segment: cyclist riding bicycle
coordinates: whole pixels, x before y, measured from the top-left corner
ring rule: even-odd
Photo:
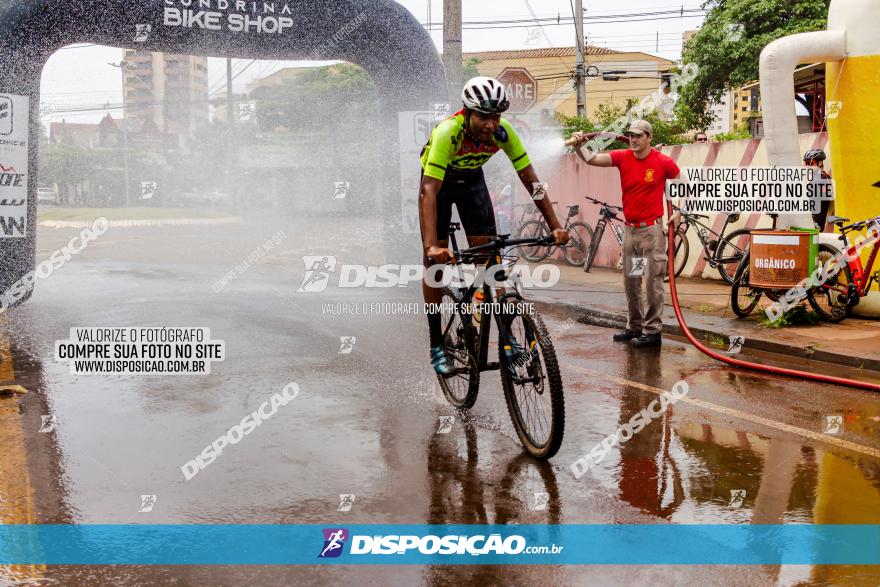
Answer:
[[[822,149],[811,148],[804,153],[803,160],[805,166],[817,167],[820,169],[821,179],[830,180],[832,176],[824,170],[824,162],[826,155]],[[812,215],[815,223],[822,232],[825,228],[827,219],[831,206],[831,200],[822,200],[820,204],[820,211]]]
[[[460,219],[471,246],[484,243],[497,234],[494,211],[481,167],[499,150],[503,150],[546,220],[556,244],[565,244],[569,237],[553,211],[545,186],[540,182],[517,132],[501,114],[510,107],[504,86],[494,78],[480,76],[467,81],[461,93],[464,108],[435,126],[421,154],[422,173],[419,198],[420,226],[424,250],[423,263],[446,263],[453,259],[453,254],[448,248],[448,233],[452,204],[456,205]],[[443,348],[440,313],[437,308],[442,298],[442,288],[433,287],[425,280],[423,284],[424,299],[429,308],[428,315],[432,366],[439,375],[453,374],[453,364]]]

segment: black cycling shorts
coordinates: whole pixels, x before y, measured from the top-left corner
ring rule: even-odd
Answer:
[[[448,241],[448,230],[452,215],[452,205],[455,204],[462,226],[468,236],[497,236],[494,210],[482,169],[467,171],[456,170],[450,167],[446,172],[441,188],[437,196],[437,216],[436,221],[438,241]]]

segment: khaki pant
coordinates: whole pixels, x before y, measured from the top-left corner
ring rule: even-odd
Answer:
[[[624,286],[628,304],[628,316],[627,329],[646,334],[659,334],[662,330],[662,318],[664,299],[664,278],[667,267],[667,249],[662,224],[636,228],[625,226],[623,247],[624,267]],[[647,298],[647,308],[644,303],[643,276],[646,280]]]

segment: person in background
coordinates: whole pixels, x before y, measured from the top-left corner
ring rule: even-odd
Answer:
[[[804,153],[803,160],[805,166],[818,167],[823,180],[831,180],[830,174],[824,170],[824,162],[826,155],[822,149],[811,148]],[[834,229],[826,226],[826,220],[829,214],[832,203],[830,200],[822,200],[819,212],[812,215],[814,222],[819,229],[824,232],[833,232]]]
[[[708,137],[706,133],[704,132],[699,132],[695,135],[694,142],[697,143],[708,143]]]
[[[615,342],[630,342],[636,348],[661,346],[662,316],[664,301],[664,278],[667,266],[667,244],[663,229],[665,181],[679,178],[680,171],[674,160],[651,147],[652,126],[645,120],[634,120],[626,132],[630,139],[630,148],[602,153],[591,152],[586,157],[576,148],[580,157],[588,164],[601,167],[617,167],[620,174],[623,212],[626,226],[623,245],[624,261],[624,287],[628,305],[628,319],[626,329],[612,337]],[[585,133],[577,132],[570,137],[576,147],[587,140]],[[643,275],[646,279],[647,291],[647,308],[643,302]]]

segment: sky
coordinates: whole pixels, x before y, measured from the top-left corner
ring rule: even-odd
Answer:
[[[700,0],[682,0],[681,4],[674,5],[665,0],[644,0],[622,0],[614,4],[595,0],[582,0],[586,11],[585,34],[589,44],[625,51],[641,51],[674,60],[680,59],[682,32],[699,27],[703,19],[701,12],[670,14],[631,16],[637,13],[653,13],[700,8]],[[121,108],[111,108],[122,103],[121,74],[119,69],[108,64],[122,61],[122,49],[94,46],[72,46],[59,51],[49,59],[42,74],[42,102],[56,108],[76,108],[84,111],[50,114],[43,121],[96,122],[108,113],[121,118]],[[463,52],[470,52],[501,49],[511,50],[571,46],[575,44],[574,23],[570,20],[559,25],[552,21],[542,21],[539,28],[532,22],[517,23],[507,28],[469,29],[467,23],[477,21],[549,19],[573,16],[570,0],[463,0]],[[427,24],[431,10],[432,38],[439,51],[442,47],[443,0],[399,0],[421,23]],[[244,91],[247,83],[285,67],[305,64],[300,62],[260,61],[243,70],[233,84],[235,92]],[[225,60],[210,58],[209,63],[209,92],[225,90]],[[234,60],[234,72],[244,68],[250,60]]]

